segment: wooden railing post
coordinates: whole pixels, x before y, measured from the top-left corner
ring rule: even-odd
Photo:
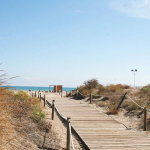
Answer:
[[[40,102],[41,100],[41,92],[40,94]]]
[[[67,118],[67,150],[70,150],[71,142],[71,138],[70,135],[71,137],[70,132],[70,126],[69,128],[70,120],[72,118],[68,117]]]
[[[53,100],[52,103],[52,120],[54,120],[54,116],[55,108],[55,100]]]
[[[90,93],[90,104],[92,104],[92,93]]]
[[[39,90],[38,92],[38,100],[39,98]]]
[[[72,96],[72,89],[70,92],[70,96]]]
[[[67,90],[66,92],[66,98],[67,96]]]
[[[60,94],[60,89],[59,91],[59,96]]]
[[[61,98],[62,96],[62,91],[61,93]]]
[[[147,109],[148,108],[144,107],[144,127],[143,131],[147,131]]]
[[[119,109],[121,105],[124,100],[126,95],[128,94],[126,93],[125,93],[122,99],[117,108],[117,111]]]
[[[46,101],[45,98],[45,94],[44,96],[44,108],[45,106]]]
[[[36,90],[35,92],[35,98],[36,96]]]
[[[33,91],[32,93],[32,98],[33,96]]]

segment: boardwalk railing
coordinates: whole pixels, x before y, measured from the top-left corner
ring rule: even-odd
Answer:
[[[122,97],[122,98],[116,109],[119,110],[119,109],[125,98],[126,97],[127,97],[136,105],[140,108],[143,109],[144,118],[143,121],[143,131],[147,131],[147,112],[150,112],[150,110],[149,110],[145,107],[143,107],[138,104],[126,93],[123,95],[116,95],[114,96],[118,96]],[[79,94],[83,96],[84,97],[89,97],[90,101],[90,105],[91,104],[93,103],[92,99],[93,101],[93,97],[103,97],[101,96],[106,97],[112,97],[115,95],[111,96],[103,95],[95,95],[91,93],[86,95],[82,94],[80,91],[76,90],[77,91],[73,90],[73,91],[71,90],[69,94],[66,90],[66,97],[67,95],[72,96],[76,94],[78,96]],[[44,108],[46,104],[50,106],[49,104],[50,104],[45,98],[45,94],[44,97],[41,97],[41,92],[40,94],[38,90],[38,96],[36,90],[34,94],[33,92],[29,94],[33,96],[31,97],[37,97],[41,100],[43,100],[44,104]],[[52,115],[52,120],[54,120],[54,109],[51,110],[53,110]],[[53,104],[53,101],[52,103],[52,107],[54,107],[56,109]],[[61,98],[62,96],[62,91],[61,93]],[[66,118],[65,120],[67,120]]]
[[[116,108],[118,111],[125,98],[126,97],[127,97],[136,105],[140,108],[143,109],[144,114],[143,125],[143,131],[147,131],[147,112],[148,110],[150,113],[150,110],[149,110],[145,107],[143,107],[138,104],[132,99],[130,97],[127,93],[127,92],[123,95],[116,95],[114,96],[118,96],[122,97],[122,98],[119,104],[118,103],[118,107]],[[95,95],[91,93],[86,95],[82,94],[80,91],[76,90],[76,93],[74,95],[76,94],[77,97],[79,94],[83,96],[85,99],[85,97],[89,97],[90,103],[91,105],[93,102],[93,97],[113,97],[114,95],[112,96],[108,95],[109,96],[105,95]],[[68,95],[73,96],[72,92],[71,90],[69,94],[67,92],[66,93],[66,97],[67,95],[68,94]]]
[[[74,147],[72,138],[71,129],[73,129],[73,126],[72,128],[70,124],[71,122],[71,118],[69,117],[66,118],[62,116],[60,112],[58,110],[55,104],[55,100],[52,101],[52,103],[50,103],[46,100],[45,95],[42,97],[41,98],[41,93],[38,93],[38,95],[35,93],[34,95],[32,92],[32,96],[38,96],[44,103],[44,108],[46,104],[49,108],[52,108],[52,120],[54,120],[54,116],[55,112],[54,114],[55,111],[59,116],[60,117],[67,123],[67,142],[66,144],[67,150],[70,150],[71,144],[73,148]],[[128,94],[128,93],[123,94],[125,95],[116,95],[118,96],[122,96],[120,103],[119,103],[117,108],[115,109],[118,109],[118,111],[121,105],[125,99],[125,97],[129,97],[127,98],[129,99],[135,104],[142,109],[143,109],[144,115],[143,123],[144,125],[143,130],[146,131],[147,129],[147,112],[150,111],[150,110],[149,110],[145,107],[143,107],[136,103]],[[90,97],[90,103],[94,102],[92,100],[94,96],[104,97],[104,95],[93,95],[91,92],[89,95],[85,95]],[[81,94],[84,95],[78,91],[76,91],[77,96],[79,94]],[[109,96],[105,95],[105,96],[109,97],[113,97],[114,95],[113,96]],[[70,92],[70,96],[71,94],[73,92]]]
[[[72,137],[72,132],[71,128],[72,130],[71,122],[71,118],[69,117],[66,118],[61,115],[61,113],[60,113],[55,105],[55,100],[52,101],[52,104],[47,101],[44,94],[44,97],[41,96],[41,93],[38,93],[38,97],[40,100],[40,101],[43,100],[44,108],[46,104],[49,108],[52,108],[52,120],[54,120],[54,116],[55,112],[59,115],[60,118],[61,116],[61,119],[65,120],[67,127],[67,139],[66,148],[67,150],[71,150],[71,146],[72,144],[72,149],[75,150]],[[37,96],[35,91],[35,94],[32,93],[32,98],[33,96],[33,94],[35,98]]]

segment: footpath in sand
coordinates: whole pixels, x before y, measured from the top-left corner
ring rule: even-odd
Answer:
[[[150,148],[150,138],[147,136],[131,129],[126,128],[124,125],[118,122],[109,116],[100,111],[99,111],[92,107],[88,104],[84,103],[79,100],[75,100],[70,98],[60,97],[60,95],[56,95],[51,93],[47,93],[46,96],[46,100],[50,102],[51,104],[52,100],[55,100],[55,104],[59,112],[64,117],[71,117],[71,124],[74,129],[86,144],[88,148],[92,150],[105,149],[128,149],[149,150]]]

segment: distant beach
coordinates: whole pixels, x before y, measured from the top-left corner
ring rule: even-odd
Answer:
[[[36,87],[32,86],[13,86],[9,89],[12,90],[16,90],[29,91],[27,90],[31,89],[31,91],[40,91],[38,90],[43,91],[49,91],[49,87],[38,87],[34,86]],[[75,87],[63,87],[62,91],[63,90],[64,91],[68,91],[76,89]],[[50,87],[50,90],[53,91],[53,87]]]

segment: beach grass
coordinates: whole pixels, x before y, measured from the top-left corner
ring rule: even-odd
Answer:
[[[10,91],[7,89],[0,87],[0,111],[1,109],[0,118],[0,134],[1,138],[0,139],[0,143],[1,149],[10,149],[14,146],[11,145],[15,145],[14,148],[16,145],[16,149],[19,149],[19,147],[17,147],[18,143],[17,141],[19,141],[18,136],[15,136],[18,134],[17,131],[19,131],[19,134],[20,135],[25,135],[26,133],[25,131],[27,127],[26,125],[25,127],[23,122],[30,120],[28,119],[31,118],[34,122],[38,123],[43,119],[45,118],[45,114],[42,110],[41,104],[39,99],[30,97],[26,92],[22,91],[18,91],[16,94],[12,91]],[[21,131],[20,129],[21,127]]]

